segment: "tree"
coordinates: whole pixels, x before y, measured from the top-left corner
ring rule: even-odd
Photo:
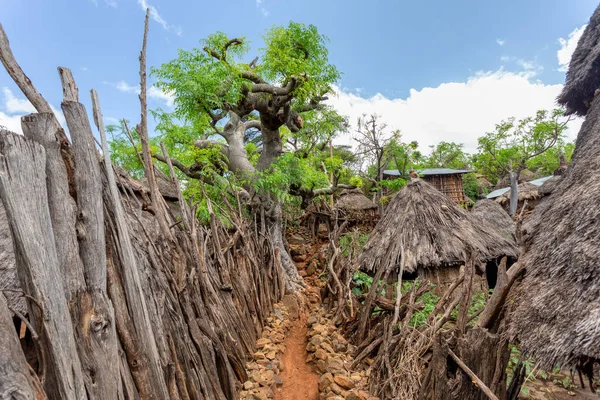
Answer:
[[[463,150],[464,145],[459,143],[443,141],[434,146],[430,146],[431,152],[427,158],[425,163],[427,167],[434,168],[441,168],[462,169],[467,168],[469,163],[467,154]]]
[[[487,133],[478,139],[479,144],[476,162],[480,167],[484,166],[487,170],[496,173],[500,172],[509,176],[511,189],[509,213],[512,217],[516,213],[518,198],[518,182],[521,172],[526,168],[529,161],[543,154],[555,146],[562,138],[570,118],[564,116],[564,110],[556,109],[551,111],[539,110],[534,117],[529,117],[515,122],[514,117],[497,124],[495,130]]]
[[[340,76],[339,71],[328,61],[327,40],[314,26],[291,22],[287,26],[270,28],[264,37],[265,45],[251,62],[243,61],[250,48],[244,37],[230,38],[220,31],[204,39],[202,49],[180,50],[178,58],[153,70],[159,88],[174,95],[175,111],[169,115],[162,113],[161,120],[166,137],[170,136],[175,128],[183,128],[186,144],[182,147],[189,149],[192,144],[198,149],[216,149],[225,157],[228,169],[253,200],[248,204],[260,215],[264,215],[264,222],[269,226],[274,246],[280,250],[282,264],[287,276],[286,285],[289,290],[296,290],[303,284],[289,255],[285,249],[282,234],[281,191],[271,190],[278,185],[290,187],[290,179],[276,169],[295,170],[297,179],[301,160],[288,156],[283,157],[286,131],[291,139],[301,131],[304,125],[302,114],[324,109],[322,103]],[[173,156],[173,164],[183,173],[194,179],[202,178],[190,170],[190,166]],[[331,184],[314,191],[322,195],[336,189]],[[159,154],[154,154],[155,158],[166,162]],[[171,121],[183,122],[182,127]],[[249,153],[249,142],[254,146]]]

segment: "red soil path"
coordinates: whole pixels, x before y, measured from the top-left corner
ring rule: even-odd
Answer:
[[[275,391],[275,400],[318,400],[319,396],[318,385],[318,376],[306,362],[307,353],[306,350],[306,337],[307,331],[305,314],[298,319],[293,327],[289,331],[285,342],[286,350],[283,355],[281,360],[284,368],[280,375],[283,381],[283,386]]]

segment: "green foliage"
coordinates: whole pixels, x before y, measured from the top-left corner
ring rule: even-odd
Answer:
[[[535,116],[516,121],[512,118],[497,124],[495,130],[486,134],[478,139],[479,145],[479,152],[474,158],[474,164],[478,171],[484,174],[491,182],[495,182],[500,178],[507,175],[511,168],[516,172],[526,168],[530,160],[541,155],[555,146],[562,140],[569,119],[564,117],[564,110],[556,109],[552,111],[539,110]]]
[[[328,60],[327,38],[319,33],[314,25],[307,25],[300,23],[290,22],[287,27],[275,26],[269,29],[264,37],[265,47],[260,49],[261,53],[257,71],[265,80],[272,82],[286,82],[293,76],[299,77],[303,73],[308,77],[302,86],[295,91],[296,98],[298,103],[303,104],[316,96],[321,96],[332,91],[332,83],[336,82],[341,76],[340,72]]]
[[[469,164],[468,156],[464,151],[464,145],[459,143],[443,141],[434,146],[430,146],[431,152],[424,162],[424,167],[429,168],[440,168],[463,169],[468,168]]]
[[[368,292],[373,283],[373,278],[367,274],[357,270],[354,274],[352,279],[354,283],[354,287],[352,289],[353,294],[357,295],[357,296]]]
[[[141,144],[139,144],[139,136],[135,129],[131,130],[131,134],[136,144],[136,148],[134,148],[129,139],[122,120],[119,125],[110,125],[106,126],[106,130],[111,139],[109,141],[109,147],[111,154],[111,159],[114,164],[124,169],[135,179],[141,179],[144,175],[144,166],[140,163],[135,150],[141,154]]]
[[[248,41],[244,37],[232,39],[222,32],[218,32],[201,41],[202,48],[195,48],[190,51],[179,50],[177,58],[157,68],[152,68],[152,73],[157,79],[156,87],[175,96],[175,110],[173,117],[183,121],[193,121],[207,129],[210,121],[208,111],[227,109],[227,105],[237,104],[244,95],[244,89],[250,82],[243,77],[243,72],[251,70],[248,64],[241,60],[248,55],[250,47]],[[267,82],[285,84],[293,77],[301,79],[301,83],[294,93],[293,106],[300,106],[307,103],[313,98],[320,97],[332,91],[332,84],[340,78],[341,74],[328,60],[327,38],[319,33],[315,26],[292,22],[287,27],[275,26],[269,29],[264,37],[265,47],[259,49],[259,62],[252,72]]]
[[[574,142],[565,142],[559,138],[556,145],[545,152],[537,156],[530,159],[527,163],[527,169],[534,171],[541,176],[547,176],[552,174],[560,165],[560,156],[564,155],[566,163],[570,162],[575,146]]]
[[[307,188],[314,188],[328,186],[329,182],[327,175],[322,171],[315,169],[308,159],[303,159],[295,157],[293,153],[284,153],[273,163],[269,169],[263,172],[257,172],[257,177],[253,183],[256,190],[271,193],[281,200],[289,200],[289,191],[292,185]]]
[[[480,186],[475,173],[467,173],[462,176],[464,191],[465,193],[471,200],[476,201],[482,195],[488,195],[486,188]]]
[[[395,169],[399,171],[400,177],[406,181],[409,177],[408,175],[411,168],[415,168],[423,160],[423,156],[418,149],[418,142],[414,141],[407,143],[401,141],[401,136],[398,134],[394,139],[389,142],[385,148],[384,156],[390,159],[388,166],[388,169]],[[397,190],[403,185],[402,184]]]
[[[414,327],[419,327],[424,325],[435,308],[440,298],[432,292],[436,285],[429,283],[431,290],[427,291],[416,300],[416,302],[421,302],[425,305],[423,309],[414,313],[409,322],[409,326]],[[423,282],[417,279],[416,281],[403,282],[401,293],[406,293],[412,289],[417,290]]]
[[[348,257],[353,261],[358,253],[365,245],[368,240],[369,235],[361,232],[357,230],[353,230],[340,236],[339,242],[339,246],[344,257]]]
[[[387,188],[392,191],[395,192],[399,191],[399,190],[407,184],[406,180],[402,178],[397,178],[395,179],[388,179],[380,181],[378,185],[378,188]]]

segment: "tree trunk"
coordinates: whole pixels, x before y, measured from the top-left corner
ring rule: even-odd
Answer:
[[[511,170],[509,173],[510,185],[510,194],[509,213],[512,218],[516,214],[518,203],[518,175]]]
[[[477,327],[472,329],[463,337],[457,340],[453,339],[441,334],[435,337],[433,345],[433,353],[419,393],[419,400],[460,400],[464,399],[477,400],[488,400],[488,397],[454,361],[450,356],[448,349],[449,343],[455,342],[455,352],[463,363],[500,399],[506,398],[506,373],[505,369],[509,355],[507,343],[497,334],[492,334],[481,328]]]

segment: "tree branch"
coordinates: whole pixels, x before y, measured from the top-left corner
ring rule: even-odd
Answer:
[[[152,157],[159,161],[160,161],[168,165],[169,162],[187,176],[194,179],[203,180],[204,178],[202,174],[198,172],[192,171],[192,167],[188,167],[183,164],[179,161],[175,159],[171,158],[167,158],[162,155],[158,154],[154,154]]]

